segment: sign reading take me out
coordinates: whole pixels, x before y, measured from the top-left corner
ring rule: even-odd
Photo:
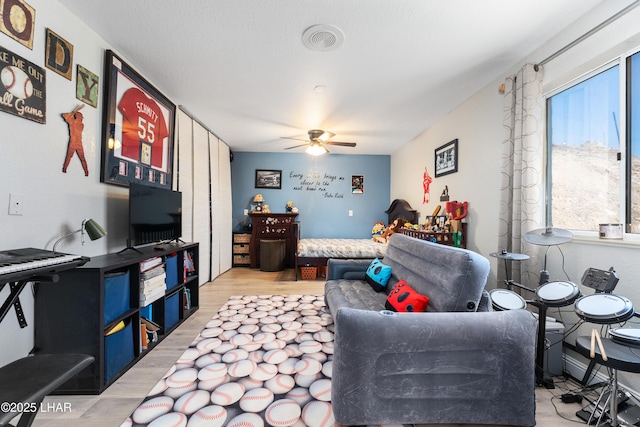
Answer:
[[[46,124],[46,75],[44,69],[11,52],[0,46],[0,78],[1,82],[0,89],[0,110],[27,119],[43,124]]]

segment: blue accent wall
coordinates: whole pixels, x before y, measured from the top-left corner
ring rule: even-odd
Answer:
[[[373,225],[378,221],[387,224],[387,210],[390,203],[390,155],[346,155],[330,154],[318,157],[314,157],[307,154],[287,153],[234,152],[234,159],[231,164],[233,208],[232,214],[235,231],[241,230],[245,220],[242,210],[251,208],[253,197],[258,193],[262,194],[273,213],[284,213],[286,204],[290,199],[299,210],[300,234],[302,238],[370,238]],[[281,189],[255,188],[255,170],[282,170]],[[364,193],[354,194],[351,187],[352,176],[364,175]],[[349,216],[349,210],[353,210],[353,216]]]

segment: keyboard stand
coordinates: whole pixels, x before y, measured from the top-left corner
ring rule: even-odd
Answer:
[[[0,427],[9,426],[12,419],[21,414],[17,427],[30,427],[40,410],[43,399],[94,361],[94,357],[82,354],[42,354],[18,359],[0,368],[0,403],[10,405],[0,410]],[[32,267],[25,270],[12,270],[5,274],[0,274],[0,292],[9,283],[10,293],[0,308],[0,323],[14,306],[21,329],[26,327],[27,323],[20,303],[19,296],[29,282],[57,282],[59,278],[57,272],[74,268],[87,262],[89,258],[79,257],[52,264],[29,264],[30,261],[23,256],[21,262]],[[10,255],[17,254],[22,255],[32,249],[11,251]]]
[[[10,293],[0,309],[0,324],[4,318],[5,318],[12,306],[14,307],[20,328],[25,328],[27,325],[26,319],[20,302],[19,297],[27,282],[23,281],[9,283],[10,289]],[[3,283],[0,287],[0,292],[6,284],[7,283]]]
[[[27,325],[26,319],[21,305],[19,297],[28,282],[58,282],[58,276],[54,274],[51,275],[39,276],[32,277],[28,280],[21,280],[9,283],[10,289],[10,294],[0,308],[0,324],[5,317],[6,317],[12,306],[14,307],[20,327],[24,329]],[[0,292],[2,290],[7,283],[2,283],[0,286]]]

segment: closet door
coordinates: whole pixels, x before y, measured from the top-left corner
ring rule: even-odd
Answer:
[[[193,234],[193,120],[185,113],[181,110],[178,110],[178,140],[177,149],[178,153],[177,166],[174,170],[179,172],[174,177],[174,186],[177,190],[182,192],[182,239],[187,242],[192,242],[196,241]]]
[[[193,235],[194,241],[199,243],[200,248],[199,283],[201,285],[211,280],[211,235],[210,190],[209,153],[209,132],[201,125],[197,122],[193,120]]]
[[[211,222],[212,226],[211,235],[211,273],[212,279],[216,278],[220,273],[220,237],[222,232],[219,226],[220,220],[220,206],[218,168],[218,151],[219,139],[213,134],[209,132],[209,156],[211,192]]]
[[[233,255],[231,229],[232,231],[232,203],[231,180],[230,153],[229,147],[223,142],[219,140],[218,149],[219,153],[218,158],[218,170],[219,208],[217,211],[220,234],[219,240],[220,246],[220,274],[231,268]]]

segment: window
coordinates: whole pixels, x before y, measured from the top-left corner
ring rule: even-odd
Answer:
[[[627,202],[624,196],[625,177],[621,152],[620,109],[621,91],[620,66],[616,64],[595,72],[573,85],[547,98],[547,139],[548,153],[547,176],[547,191],[549,195],[547,206],[547,223],[556,227],[575,230],[598,231],[600,223],[625,223],[624,208]],[[637,210],[638,219],[636,228],[640,229],[640,204]],[[638,172],[638,191],[640,195],[640,166]],[[640,62],[637,67],[640,79]],[[640,103],[640,93],[636,98]]]
[[[625,191],[627,204],[625,213],[628,233],[640,233],[640,53],[637,53],[627,58],[627,120],[627,136],[628,142],[627,153],[631,153],[626,158],[625,168],[627,180],[627,185]]]

